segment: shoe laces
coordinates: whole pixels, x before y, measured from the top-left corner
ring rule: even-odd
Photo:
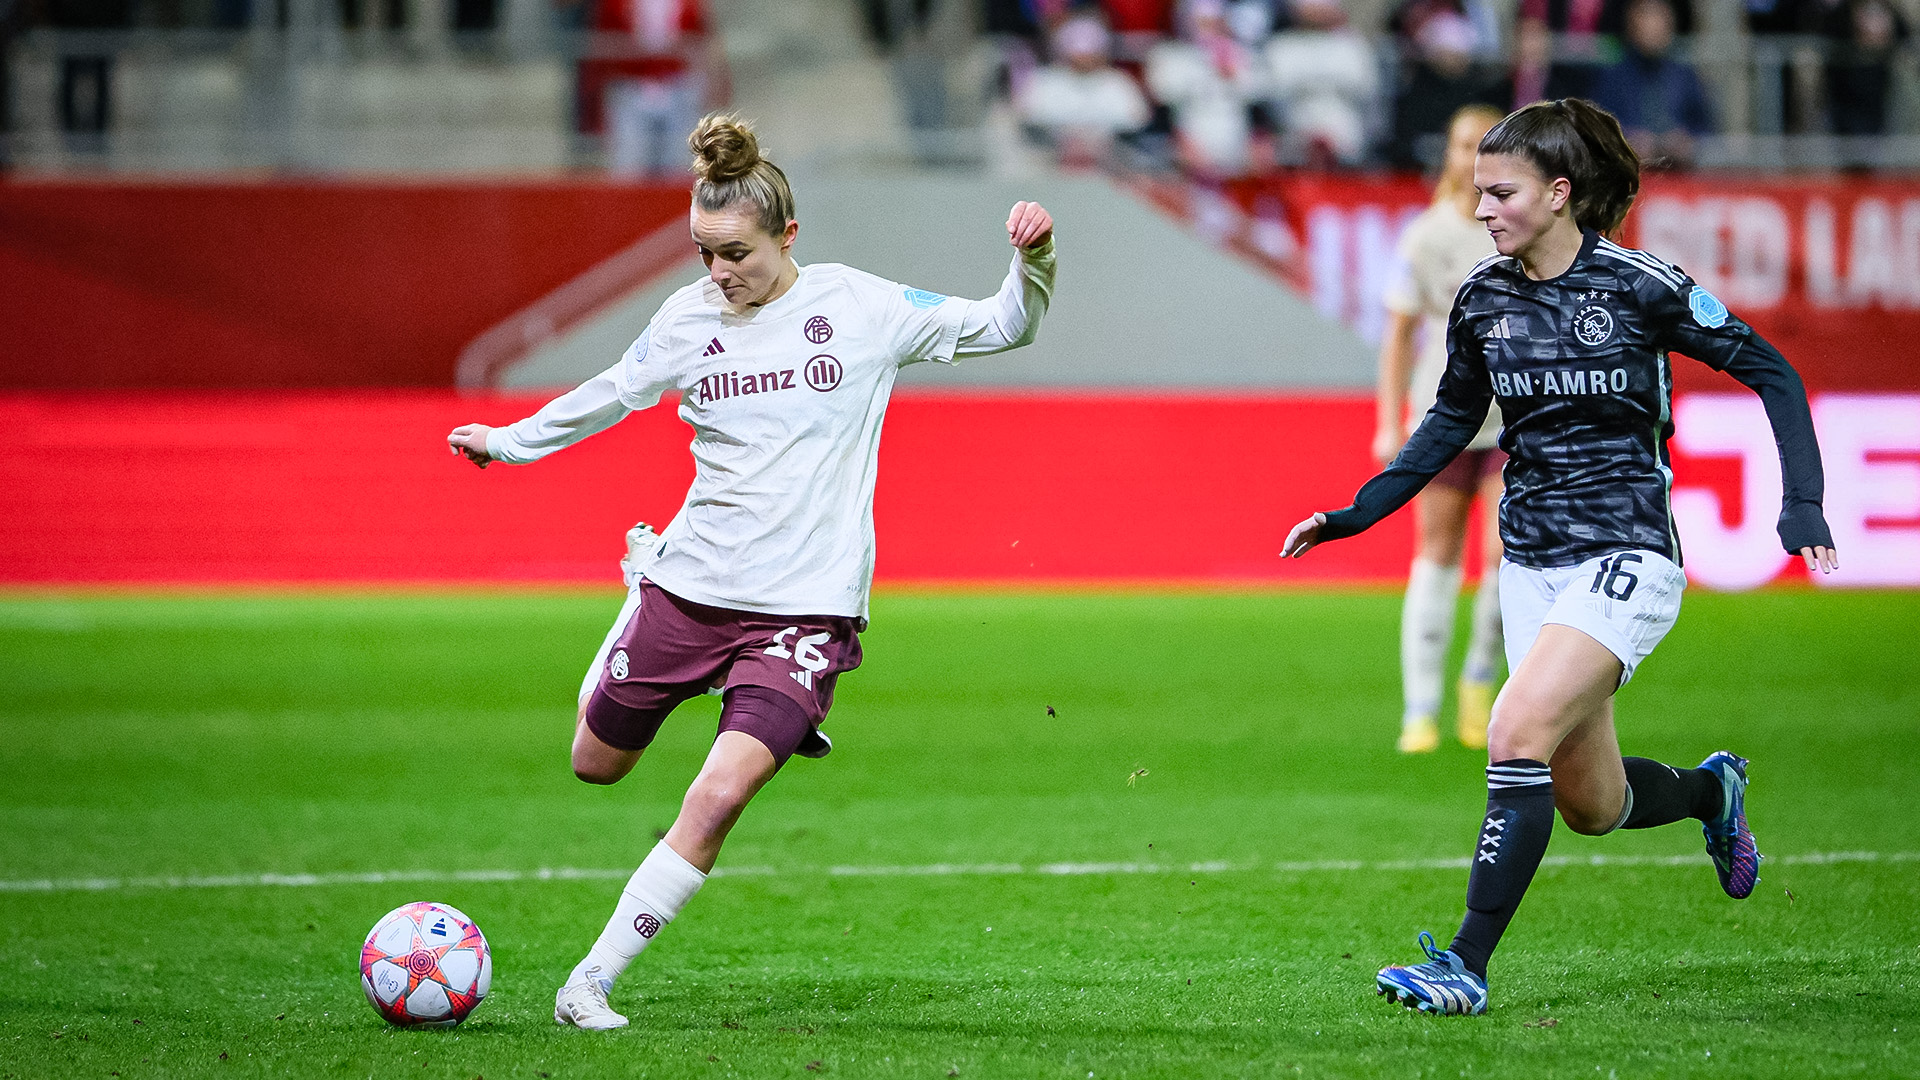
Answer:
[[[1451,966],[1448,963],[1448,954],[1445,950],[1441,950],[1430,933],[1424,931],[1419,934],[1418,941],[1429,960],[1451,970]]]

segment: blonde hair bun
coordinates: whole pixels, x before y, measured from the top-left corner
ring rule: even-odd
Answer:
[[[702,119],[689,137],[688,144],[694,156],[694,170],[701,180],[711,184],[724,184],[750,174],[763,161],[757,140],[750,125],[735,114],[713,114]]]

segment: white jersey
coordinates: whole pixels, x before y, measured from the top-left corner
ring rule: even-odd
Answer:
[[[1052,242],[1018,255],[998,295],[982,302],[946,297],[900,285],[842,264],[808,264],[784,295],[758,308],[733,309],[710,279],[691,284],[672,295],[617,364],[522,421],[489,433],[486,451],[501,462],[528,463],[606,427],[678,390],[680,416],[693,427],[696,474],[683,508],[666,529],[643,575],[676,596],[711,606],[775,614],[865,617],[875,558],[873,505],[880,431],[899,367],[924,360],[944,362],[1016,348],[1032,341],[1051,294],[1055,262]]]
[[[1484,225],[1448,206],[1432,205],[1416,217],[1404,230],[1398,247],[1403,269],[1383,295],[1388,312],[1423,318],[1422,339],[1409,386],[1410,413],[1415,424],[1432,408],[1447,364],[1445,330],[1456,294],[1473,267],[1496,249]],[[1498,407],[1492,408],[1468,449],[1483,450],[1495,448],[1499,425]]]

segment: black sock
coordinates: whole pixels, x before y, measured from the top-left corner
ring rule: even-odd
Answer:
[[[1485,978],[1488,961],[1531,882],[1549,843],[1555,810],[1550,769],[1544,762],[1521,758],[1493,763],[1487,767],[1488,807],[1470,873],[1467,895],[1467,914],[1450,947],[1473,973]]]
[[[1691,818],[1705,820],[1719,815],[1723,800],[1723,789],[1719,776],[1707,770],[1696,768],[1678,768],[1645,758],[1627,757],[1623,760],[1632,803],[1631,810],[1622,827],[1632,829],[1656,827]]]

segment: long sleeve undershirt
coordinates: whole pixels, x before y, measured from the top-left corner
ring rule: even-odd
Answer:
[[[1494,399],[1493,388],[1482,367],[1468,386],[1453,378],[1444,381],[1434,405],[1388,467],[1364,484],[1348,507],[1328,513],[1319,535],[1322,541],[1347,538],[1364,531],[1411,500],[1474,440]]]
[[[1024,346],[1033,341],[1050,302],[1056,271],[1055,243],[1050,237],[1043,245],[1018,251],[1001,287],[994,296],[983,300],[966,300],[955,350],[955,358],[985,356]]]
[[[1823,467],[1803,381],[1782,354],[1758,334],[1752,334],[1724,371],[1760,396],[1774,435],[1780,459],[1783,484],[1782,510],[1776,527],[1784,548],[1791,553],[1806,547],[1832,547],[1833,541],[1822,511],[1824,492]]]

